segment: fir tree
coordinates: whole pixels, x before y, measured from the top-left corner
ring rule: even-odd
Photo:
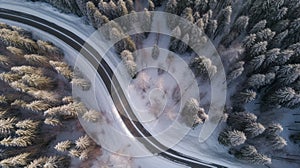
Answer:
[[[158,46],[156,45],[158,44],[155,44],[152,49],[152,55],[151,53],[152,58],[156,60],[159,56],[160,50]]]
[[[268,124],[268,128],[267,126],[264,132],[264,135],[268,135],[267,136],[281,133],[283,130],[283,126],[282,128],[281,124],[277,123],[273,123],[269,125]]]
[[[71,148],[72,144],[73,143],[69,140],[65,140],[67,141],[63,141],[58,143],[57,144],[54,148],[58,151],[60,152],[64,152]]]
[[[235,130],[231,131],[229,130],[225,130],[223,131],[219,134],[219,135],[218,139],[219,143],[225,146],[238,146],[242,144],[246,141],[246,137],[244,133],[240,131]]]
[[[86,149],[91,146],[92,142],[90,138],[86,135],[84,136],[82,136],[77,139],[75,143],[76,147],[77,148],[82,150]]]
[[[246,135],[249,138],[253,138],[261,134],[265,131],[265,128],[262,124],[258,123],[257,123],[253,122],[255,123],[250,123],[246,125],[244,130],[243,131]]]
[[[227,6],[226,8],[222,9],[221,13],[218,18],[217,20],[218,26],[217,30],[215,32],[215,36],[222,34],[225,30],[227,26],[228,27],[231,21],[230,17],[231,19],[232,10],[231,6]]]
[[[261,55],[257,56],[250,60],[247,66],[249,67],[249,71],[251,71],[249,72],[259,70],[262,66],[265,60],[266,60],[266,56],[264,55]]]
[[[267,136],[267,139],[270,144],[271,148],[274,150],[276,150],[284,148],[287,144],[286,140],[283,138],[275,134],[273,135],[271,135]]]
[[[266,20],[262,20],[258,22],[258,23],[253,26],[253,28],[249,31],[250,32],[248,33],[255,34],[262,30],[266,27],[267,21]]]
[[[250,53],[252,56],[256,56],[260,54],[264,54],[264,53],[267,49],[268,42],[266,41],[262,42],[259,42],[253,45],[250,49]]]
[[[94,3],[90,1],[86,3],[87,16],[89,21],[94,28],[97,28],[97,25],[96,24],[94,15],[97,9],[94,4]]]
[[[185,34],[181,40],[178,44],[178,50],[177,50],[179,54],[181,54],[185,53],[188,47],[189,42],[190,38],[189,40],[189,34]]]
[[[234,98],[237,103],[243,104],[248,103],[254,100],[255,100],[257,95],[255,91],[251,90],[245,90],[240,92],[234,97]]]

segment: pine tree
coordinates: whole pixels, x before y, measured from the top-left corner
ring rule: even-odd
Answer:
[[[298,93],[296,94],[295,94],[293,98],[289,101],[284,104],[285,107],[293,109],[299,107],[300,103],[300,94]]]
[[[0,66],[4,68],[10,65],[11,63],[9,59],[5,56],[4,55],[0,55]]]
[[[203,123],[204,120],[207,119],[207,116],[204,111],[199,105],[199,103],[196,99],[192,98],[185,103],[185,104],[181,112],[182,121],[187,125],[185,126],[191,127],[195,126],[197,124]],[[200,115],[201,117],[201,118],[199,117]]]
[[[59,121],[61,120],[56,119],[58,118],[49,117],[45,119],[44,122],[44,123],[48,125],[55,126],[61,125],[63,124]]]
[[[84,160],[88,159],[88,153],[91,152],[87,149],[82,151],[81,150],[79,158],[80,160]]]
[[[245,145],[247,146],[243,146],[239,151],[237,151],[234,155],[237,159],[244,160],[250,163],[255,164],[263,164],[263,165],[267,164],[271,164],[271,159],[266,156],[259,153],[258,152],[255,147],[250,145]]]
[[[73,73],[69,66],[65,63],[64,62],[54,61],[50,60],[52,61],[49,61],[50,65],[59,73],[67,79],[70,80],[73,78]]]
[[[127,11],[126,3],[122,0],[118,0],[117,4],[118,12],[118,17],[124,16],[124,15],[128,14],[128,9]]]
[[[61,51],[50,42],[39,40],[37,40],[38,49],[38,53],[41,53],[45,55],[48,54],[55,54],[60,55],[62,54]]]
[[[169,47],[170,50],[173,51],[177,51],[179,40],[181,37],[181,31],[179,26],[177,26],[172,30],[171,34],[172,38],[171,36],[171,41]]]
[[[264,55],[261,55],[257,56],[250,60],[247,66],[249,67],[248,69],[250,72],[253,71],[259,70],[262,66],[265,60],[266,60],[266,56]]]
[[[63,141],[58,143],[57,144],[54,148],[58,151],[60,152],[64,152],[70,149],[73,143],[69,140],[65,140],[67,141]]]
[[[244,130],[243,131],[246,135],[249,138],[253,138],[261,134],[265,131],[265,127],[262,124],[258,123],[251,123],[246,125]]]
[[[18,155],[5,159],[0,161],[0,165],[3,167],[18,167],[25,166],[27,164],[27,160],[28,160],[30,155],[32,154],[29,153],[23,153]]]
[[[125,62],[124,60],[125,66],[128,72],[131,77],[135,77],[137,73],[137,65],[134,61],[128,60],[126,60]]]
[[[229,85],[232,81],[236,79],[240,76],[241,76],[244,71],[244,67],[239,67],[241,68],[235,69],[228,74],[226,80],[227,84]]]
[[[212,65],[211,60],[203,56],[198,56],[194,58],[191,61],[189,66],[194,69],[195,76],[201,76],[205,78],[213,76],[217,71],[217,70],[216,66]]]
[[[17,74],[11,73],[6,73],[2,72],[4,73],[0,73],[0,80],[1,80],[7,83],[13,83],[11,82],[17,81],[22,78],[21,77],[21,76]]]
[[[293,99],[296,93],[294,89],[290,87],[282,87],[284,88],[280,88],[274,92],[269,94],[270,95],[265,95],[265,101],[270,104],[275,105],[282,105],[283,103],[288,102]]]
[[[5,119],[0,119],[0,135],[6,135],[11,133],[11,132],[14,128],[15,118],[9,118]]]
[[[216,30],[217,30],[218,24],[217,20],[209,20],[207,24],[206,29],[205,31],[207,36],[211,38],[213,37]]]
[[[230,113],[227,119],[227,124],[231,127],[238,130],[242,130],[245,129],[245,125],[248,125],[252,123],[255,123],[257,119],[257,116],[255,114],[247,112],[233,112],[235,113]]]
[[[250,48],[255,44],[256,40],[256,34],[250,34],[249,36],[245,37],[245,39],[243,41],[243,46],[248,49],[249,48]]]
[[[90,122],[97,122],[100,118],[100,112],[94,110],[90,110],[85,113],[84,114],[82,117],[85,121]]]
[[[286,30],[289,26],[290,24],[290,20],[286,19],[287,20],[282,20],[278,22],[273,26],[272,30],[275,30],[277,32],[282,32]]]
[[[26,108],[30,110],[35,112],[44,111],[50,108],[50,105],[43,101],[37,100],[38,101],[34,101],[28,104],[26,104]]]
[[[86,91],[90,89],[91,87],[91,82],[88,80],[81,78],[73,78],[71,82],[74,86],[78,86],[79,87],[84,91]]]
[[[284,31],[276,35],[272,41],[272,45],[271,43],[272,48],[277,48],[281,46],[283,41],[287,36],[289,33],[289,31],[287,30]]]
[[[72,158],[76,158],[80,157],[80,151],[77,149],[72,149],[70,150],[69,151],[69,156],[74,157]]]
[[[280,85],[286,86],[291,84],[297,80],[299,78],[300,74],[299,75],[300,71],[300,66],[298,65],[283,65],[285,66],[281,66],[281,67],[278,71],[277,77],[280,83]]]
[[[188,48],[189,41],[190,39],[189,38],[189,34],[185,34],[181,40],[178,44],[178,49],[177,50],[179,54],[181,54],[185,53]]]
[[[250,77],[247,82],[248,86],[254,89],[258,89],[262,87],[263,86],[270,84],[275,78],[275,74],[273,73],[269,73],[267,74],[255,74]]]
[[[175,15],[167,15],[167,23],[170,28],[173,29],[178,25],[178,20],[175,18],[177,18],[176,15],[178,13],[178,5],[177,0],[168,0],[168,1],[166,5],[165,11],[168,13],[175,14]]]
[[[229,25],[231,21],[232,8],[231,6],[228,6],[223,9],[222,10],[220,15],[219,15],[217,20],[218,26],[217,30],[215,32],[215,36],[222,34]]]
[[[123,50],[120,55],[121,55],[122,60],[129,60],[134,61],[134,57],[132,53],[133,52],[131,52],[127,50]]]
[[[150,12],[149,13],[148,9],[145,8],[142,14],[142,16],[140,22],[141,23],[143,23],[141,26],[143,32],[150,32],[151,28],[152,20],[152,16]],[[145,33],[146,37],[148,34],[149,33]]]
[[[94,3],[90,1],[86,3],[87,16],[89,21],[94,28],[98,28],[97,27],[95,20],[94,15],[97,10],[97,9],[94,4]]]
[[[290,50],[294,51],[294,55],[292,56],[291,61],[299,63],[300,61],[299,57],[297,56],[300,55],[300,42],[298,43],[293,44],[288,47],[288,50]]]
[[[232,27],[232,31],[239,33],[243,32],[245,29],[246,31],[246,29],[248,25],[249,17],[247,16],[240,16],[235,22]]]
[[[281,124],[277,123],[273,123],[269,125],[268,126],[265,130],[264,133],[264,135],[269,136],[269,135],[273,135],[281,133],[283,130],[283,126],[282,128]]]
[[[6,97],[4,95],[0,95],[0,103],[7,103]]]
[[[155,6],[152,0],[148,0],[148,10],[150,11],[154,11],[155,10]]]
[[[218,139],[219,143],[225,146],[238,146],[242,144],[246,141],[246,137],[244,133],[240,131],[234,130],[230,131],[232,130],[225,130],[223,131],[219,134],[219,135]]]
[[[18,137],[11,139],[11,146],[22,147],[26,147],[30,145],[32,145],[32,137],[28,136],[20,136],[22,137]]]
[[[9,46],[5,48],[8,50],[13,54],[19,56],[23,56],[24,55],[24,51],[23,50],[12,46]]]
[[[152,55],[151,53],[152,58],[156,60],[159,56],[160,52],[160,50],[158,46],[156,45],[158,44],[155,44],[152,49]]]
[[[38,121],[35,121],[28,119],[20,121],[19,120],[16,124],[17,129],[18,128],[31,130],[35,130],[37,127],[39,123]]]
[[[125,1],[126,3],[126,7],[129,13],[130,12],[134,11],[134,5],[133,0],[127,0]]]
[[[255,44],[250,48],[250,52],[251,56],[256,56],[260,54],[264,54],[264,53],[267,49],[268,42],[266,41],[262,42],[259,42]]]
[[[204,14],[206,11],[208,7],[208,0],[195,0],[194,5],[195,3],[194,8],[194,10],[199,12],[200,14]]]
[[[257,38],[259,41],[268,41],[272,40],[276,33],[276,32],[271,31],[269,28],[265,28],[267,29],[264,29],[260,31],[257,33],[256,32]]]
[[[110,14],[110,8],[108,3],[103,0],[99,0],[98,7],[99,10],[101,14],[102,14],[111,19]]]
[[[76,148],[79,149],[83,150],[86,149],[92,145],[92,140],[86,135],[84,136],[82,136],[78,138],[75,142]]]
[[[267,68],[272,66],[276,64],[277,57],[278,57],[280,53],[280,49],[278,48],[273,48],[275,49],[268,50],[265,55],[266,57],[266,58],[263,64],[263,68]]]
[[[248,103],[254,100],[255,100],[257,95],[255,91],[251,90],[245,90],[240,92],[234,97],[234,98],[237,103],[243,104]]]
[[[278,66],[279,65],[283,65],[287,63],[293,55],[294,53],[294,51],[290,50],[286,49],[288,50],[282,50],[276,60]]]
[[[260,31],[264,29],[266,27],[267,21],[266,20],[262,20],[260,21],[256,24],[255,24],[251,30],[250,29],[249,33],[254,34],[255,34]]]
[[[110,0],[108,4],[109,8],[109,13],[108,18],[109,16],[110,20],[112,20],[118,17],[118,8],[114,1],[112,0]]]
[[[101,26],[109,22],[109,20],[106,16],[101,14],[99,10],[96,10],[94,13],[93,18],[94,16],[95,28],[97,29],[101,28]]]
[[[284,148],[287,144],[286,140],[283,138],[275,134],[267,136],[267,139],[270,144],[271,148],[274,150],[276,150]]]

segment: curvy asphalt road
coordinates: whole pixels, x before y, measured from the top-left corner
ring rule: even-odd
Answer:
[[[152,153],[163,157],[174,162],[188,166],[194,168],[221,167],[225,166],[205,162],[193,157],[187,156],[177,151],[169,149],[155,139],[151,135],[143,126],[138,120],[131,108],[118,81],[113,79],[114,75],[113,71],[103,58],[100,62],[95,58],[101,58],[101,55],[92,47],[88,44],[82,39],[73,33],[68,30],[53,23],[38,17],[25,13],[8,9],[0,8],[0,18],[18,22],[31,26],[46,32],[60,39],[77,51],[82,53],[83,56],[89,61],[91,65],[95,68],[102,79],[110,95],[117,95],[113,100],[118,112],[126,126],[133,136],[138,137],[144,137],[142,138],[138,138],[141,143]]]

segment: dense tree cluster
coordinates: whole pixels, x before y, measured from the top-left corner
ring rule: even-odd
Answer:
[[[51,43],[39,40],[33,40],[30,33],[22,29],[9,26],[4,24],[0,24],[2,28],[0,28],[0,44],[1,48],[0,53],[0,86],[0,151],[6,151],[0,154],[0,167],[25,167],[29,168],[38,167],[68,167],[70,163],[70,159],[68,155],[51,153],[52,143],[57,135],[66,131],[64,125],[67,124],[73,124],[77,120],[77,116],[81,117],[88,122],[97,122],[100,118],[100,112],[91,109],[87,109],[84,104],[70,96],[71,92],[71,83],[81,87],[84,90],[89,90],[91,83],[82,75],[78,69],[75,70],[63,61],[63,55],[61,51]],[[76,148],[82,150],[79,159],[87,159],[88,152],[84,152],[88,147],[90,151],[95,147],[90,139],[88,145],[85,141],[89,138],[86,136],[76,140]],[[57,127],[61,129],[54,131],[51,127]],[[46,150],[40,151],[41,147]]]
[[[204,110],[204,109],[199,106],[199,102],[196,99],[192,98],[185,103],[183,110],[182,108],[182,110],[181,114],[182,120],[186,125],[190,127],[194,127],[199,124],[202,124],[208,117]]]

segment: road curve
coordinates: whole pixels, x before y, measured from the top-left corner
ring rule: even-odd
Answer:
[[[96,50],[75,34],[53,23],[38,17],[25,13],[17,11],[0,8],[0,18],[18,22],[24,24],[31,26],[46,32],[58,38],[63,41],[77,51],[82,53],[82,54],[97,71],[104,83],[110,95],[117,95],[113,100],[116,107],[120,116],[128,129],[134,137],[144,137],[142,138],[138,138],[139,140],[151,153],[156,154],[174,162],[188,166],[194,168],[219,167],[224,167],[224,166],[212,163],[208,163],[192,157],[183,154],[175,150],[169,149],[159,142],[144,128],[142,124],[138,121],[136,116],[132,110],[118,81],[113,79],[114,75],[113,71],[104,59],[100,59],[100,61],[96,58],[102,58],[100,54]]]

